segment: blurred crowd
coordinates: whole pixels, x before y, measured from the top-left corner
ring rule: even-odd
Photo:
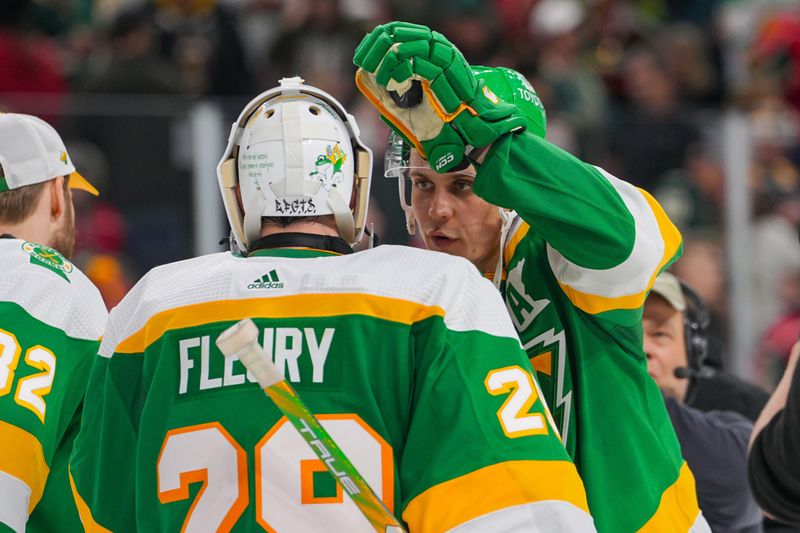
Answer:
[[[77,206],[79,263],[97,284],[111,307],[149,267],[192,255],[191,142],[186,123],[187,111],[199,100],[214,100],[228,116],[281,77],[297,74],[332,94],[357,116],[363,137],[376,153],[372,217],[384,243],[408,243],[393,181],[382,179],[381,158],[388,130],[354,88],[352,54],[361,37],[376,24],[395,19],[429,24],[453,40],[471,64],[507,65],[526,74],[547,108],[549,141],[653,193],[685,235],[684,256],[673,271],[695,288],[709,306],[717,336],[725,339],[729,322],[725,254],[725,176],[719,127],[724,111],[736,108],[747,115],[753,150],[749,179],[752,203],[751,266],[754,327],[760,340],[753,364],[753,378],[773,389],[800,328],[800,136],[800,2],[783,0],[274,0],[0,0],[0,109],[41,115],[61,130],[78,165],[103,194]]]

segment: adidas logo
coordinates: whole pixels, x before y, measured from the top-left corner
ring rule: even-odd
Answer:
[[[247,289],[253,290],[262,289],[279,289],[284,287],[284,283],[280,281],[276,270],[273,270],[263,275],[247,285]]]

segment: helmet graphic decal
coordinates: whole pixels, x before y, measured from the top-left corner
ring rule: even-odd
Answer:
[[[341,169],[347,157],[346,153],[342,151],[338,143],[333,146],[327,145],[325,154],[318,155],[315,164],[317,168],[308,175],[316,180],[321,182],[323,187],[326,191],[330,191],[332,187],[343,180],[343,174]]]

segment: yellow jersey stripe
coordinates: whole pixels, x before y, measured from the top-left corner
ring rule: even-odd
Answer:
[[[550,500],[567,502],[589,513],[584,489],[574,465],[567,461],[549,461],[519,460],[494,464],[434,486],[415,497],[406,507],[402,516],[411,531],[428,532],[446,531],[478,517],[512,506]]]
[[[0,421],[0,470],[20,480],[30,488],[31,492],[28,514],[32,512],[41,499],[50,470],[45,458],[41,444],[35,436],[28,432],[4,421]]]
[[[649,291],[652,287],[657,276],[664,267],[677,253],[683,241],[679,231],[670,220],[658,202],[646,191],[639,189],[650,207],[656,219],[660,233],[664,243],[664,251],[661,259],[656,269],[652,274],[647,285],[643,291],[633,294],[616,297],[607,297],[585,293],[559,282],[559,285],[575,306],[590,314],[597,314],[607,311],[621,309],[636,309],[642,307]]]
[[[235,321],[254,316],[267,316],[274,318],[328,317],[353,314],[369,316],[407,325],[434,316],[445,316],[444,310],[438,306],[430,306],[405,300],[362,293],[342,293],[338,294],[302,294],[268,298],[211,301],[174,308],[155,314],[138,331],[121,341],[115,349],[116,353],[141,353],[168,330],[186,328],[214,322]]]
[[[70,469],[69,474],[69,481],[80,519],[86,533],[111,533],[111,531],[98,524],[94,519],[88,506],[77,490],[72,474]]]
[[[639,531],[646,533],[654,533],[666,531],[688,531],[695,522],[700,512],[697,501],[694,477],[687,464],[684,462],[678,478],[675,483],[666,489],[662,495],[660,503],[656,512],[650,519]]]
[[[529,224],[523,221],[522,221],[512,237],[508,240],[504,250],[503,264],[507,266],[516,252],[517,247],[521,241],[527,234],[530,228]]]

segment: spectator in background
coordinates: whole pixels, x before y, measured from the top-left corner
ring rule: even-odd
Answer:
[[[695,290],[704,303],[711,317],[709,330],[716,339],[728,339],[728,305],[726,287],[726,273],[724,261],[724,248],[719,238],[712,233],[694,232],[686,232],[684,236],[684,248],[681,260],[674,265],[671,270],[673,274]]]
[[[733,411],[701,410],[692,406],[702,394],[710,396],[702,390],[713,382],[700,383],[700,378],[710,377],[703,367],[709,340],[705,337],[708,318],[701,301],[671,274],[665,272],[659,275],[645,303],[643,313],[644,347],[648,363],[648,371],[663,392],[668,413],[681,445],[683,455],[695,476],[699,505],[714,532],[762,532],[762,514],[750,493],[746,475],[747,443],[753,424],[743,415]],[[716,405],[706,404],[705,409],[738,408],[750,409],[749,390],[732,381],[714,392]]]
[[[93,93],[134,94],[178,94],[183,92],[179,72],[175,65],[158,56],[156,27],[146,7],[138,6],[120,11],[108,26],[105,32],[106,42],[110,50],[110,60],[104,68],[90,76],[83,90]]]
[[[191,189],[187,168],[180,168],[176,155],[177,123],[184,117],[189,103],[182,86],[180,73],[175,65],[158,56],[157,33],[149,6],[131,8],[120,13],[106,31],[112,57],[107,67],[90,78],[84,88],[92,97],[84,101],[88,109],[95,112],[76,118],[76,128],[80,136],[100,149],[107,163],[106,179],[108,184],[106,197],[126,218],[129,231],[128,252],[135,263],[135,271],[144,272],[165,261],[185,258],[190,254],[188,193]]]
[[[782,6],[775,6],[769,10],[763,10],[767,13],[760,22],[752,39],[752,44],[748,51],[751,69],[756,77],[769,79],[780,90],[781,99],[791,104],[795,109],[800,110],[800,7],[794,2],[787,2]]]
[[[765,95],[750,115],[751,128],[754,148],[750,172],[750,180],[754,203],[755,219],[752,232],[751,272],[753,287],[752,303],[754,311],[755,333],[759,338],[789,307],[782,293],[787,279],[800,271],[800,249],[797,245],[797,234],[800,223],[800,169],[795,161],[800,123],[797,112],[774,96]]]
[[[698,144],[691,147],[687,150],[685,166],[667,172],[658,179],[651,192],[683,234],[696,233],[710,235],[719,235],[723,230],[722,224],[724,208],[725,180],[724,170],[718,159],[705,148]]]
[[[800,371],[797,364],[800,357],[800,343],[795,343],[786,370],[778,386],[756,422],[750,441],[749,468],[749,478],[755,498],[767,513],[788,524],[800,527],[800,434]]]
[[[276,71],[273,79],[302,72],[307,83],[314,85],[331,94],[336,94],[343,102],[348,102],[354,94],[351,60],[353,50],[363,35],[362,29],[351,24],[343,13],[340,0],[298,0],[289,3],[295,6],[286,13],[282,32],[276,40],[271,51],[270,60]]]
[[[797,333],[800,329],[800,272],[787,276],[781,294],[787,305],[787,310],[767,330],[760,341],[754,361],[754,377],[757,382],[769,390],[774,390],[786,369],[791,351],[797,339]]]
[[[190,94],[208,96],[249,94],[254,86],[252,74],[245,60],[244,50],[234,16],[228,7],[215,0],[152,0],[147,9],[155,26],[160,55],[179,69],[184,89]]]
[[[712,36],[708,34],[707,26],[683,22],[670,24],[664,27],[656,37],[656,43],[664,58],[665,67],[674,75],[683,101],[695,104],[720,105],[722,99],[721,84],[719,78],[719,54]],[[690,0],[690,4],[697,0]]]
[[[608,103],[605,87],[599,77],[583,63],[580,31],[585,19],[585,8],[582,3],[575,0],[542,0],[536,4],[531,12],[529,24],[530,35],[540,51],[538,57],[538,71],[534,85],[545,100],[544,104],[549,113],[547,129],[552,130],[555,122],[565,120],[574,133],[578,156],[591,162],[599,159],[604,150],[601,133],[605,128]],[[556,143],[566,149],[572,148],[563,144]]]
[[[34,3],[30,0],[0,0],[0,93],[30,93],[35,94],[40,101],[40,107],[47,106],[48,114],[57,115],[61,109],[67,88],[67,84],[59,51],[55,44],[36,27],[33,20]],[[0,110],[10,111],[14,105],[13,101],[0,99]],[[47,94],[50,98],[46,101],[42,101],[42,94]]]
[[[675,77],[668,71],[654,48],[638,47],[631,51],[623,64],[623,80],[626,93],[630,101],[619,113],[615,113],[611,131],[611,154],[619,167],[619,174],[627,176],[632,184],[651,190],[659,176],[683,163],[689,148],[699,141],[699,132],[691,117],[691,112],[682,102]]]

